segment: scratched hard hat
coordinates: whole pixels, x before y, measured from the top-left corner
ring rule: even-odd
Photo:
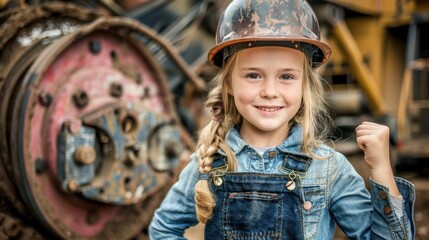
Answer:
[[[230,56],[241,49],[260,46],[282,46],[296,48],[302,50],[310,59],[313,67],[317,67],[324,63],[329,59],[331,52],[330,47],[320,40],[320,30],[317,18],[311,6],[304,0],[233,0],[224,11],[219,21],[216,34],[216,44],[210,51],[208,56],[209,62],[217,66],[221,67],[224,61]]]

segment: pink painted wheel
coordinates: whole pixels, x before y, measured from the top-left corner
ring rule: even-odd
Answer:
[[[16,94],[15,107],[11,110],[12,122],[10,132],[14,174],[17,179],[21,194],[29,207],[43,226],[59,237],[71,239],[128,239],[139,233],[150,217],[143,203],[167,183],[170,174],[179,165],[179,155],[183,149],[178,123],[167,82],[159,65],[138,37],[154,38],[149,30],[145,31],[134,22],[117,19],[101,19],[61,38],[44,49],[28,69]]]

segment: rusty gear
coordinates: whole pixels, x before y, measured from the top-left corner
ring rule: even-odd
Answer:
[[[162,51],[187,74],[193,75],[189,67],[170,45],[152,30],[133,20],[102,15],[74,4],[58,2],[32,6],[4,14],[0,12],[0,20],[5,19],[0,28],[0,144],[0,239],[131,239],[139,235],[144,236],[153,213],[173,183],[173,179],[183,159],[182,131],[166,76],[150,47],[155,46]],[[149,40],[151,44],[142,44],[142,38]]]
[[[311,61],[312,67],[318,67],[329,59],[331,52],[330,46],[320,41],[320,30],[318,21],[314,12],[309,4],[304,0],[287,0],[283,1],[273,0],[234,0],[224,11],[219,21],[216,36],[216,44],[210,51],[208,57],[210,63],[220,67],[227,58],[236,52],[245,48],[260,46],[284,46],[298,49],[304,52]]]

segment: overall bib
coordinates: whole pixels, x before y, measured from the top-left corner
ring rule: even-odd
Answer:
[[[303,228],[303,218],[302,209],[308,207],[306,204],[312,204],[305,201],[301,184],[300,176],[304,176],[312,160],[305,156],[287,155],[284,159],[279,171],[286,174],[237,173],[233,172],[227,172],[220,174],[211,174],[209,178],[209,185],[216,198],[216,206],[214,210],[212,218],[208,221],[205,227],[205,239],[208,240],[279,240],[290,239],[299,240],[304,239]],[[224,163],[226,159],[220,159],[224,161],[217,160],[214,164]]]

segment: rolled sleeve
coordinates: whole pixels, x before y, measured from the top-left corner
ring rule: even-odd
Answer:
[[[403,199],[402,202],[402,209],[403,213],[401,219],[399,219],[396,213],[395,215],[393,201],[388,188],[370,179],[371,200],[374,208],[373,215],[372,233],[381,235],[376,237],[380,237],[386,233],[381,232],[387,222],[393,239],[413,239],[415,234],[415,229],[413,213],[415,198],[415,188],[413,184],[406,180],[398,177],[395,177],[396,184]]]

